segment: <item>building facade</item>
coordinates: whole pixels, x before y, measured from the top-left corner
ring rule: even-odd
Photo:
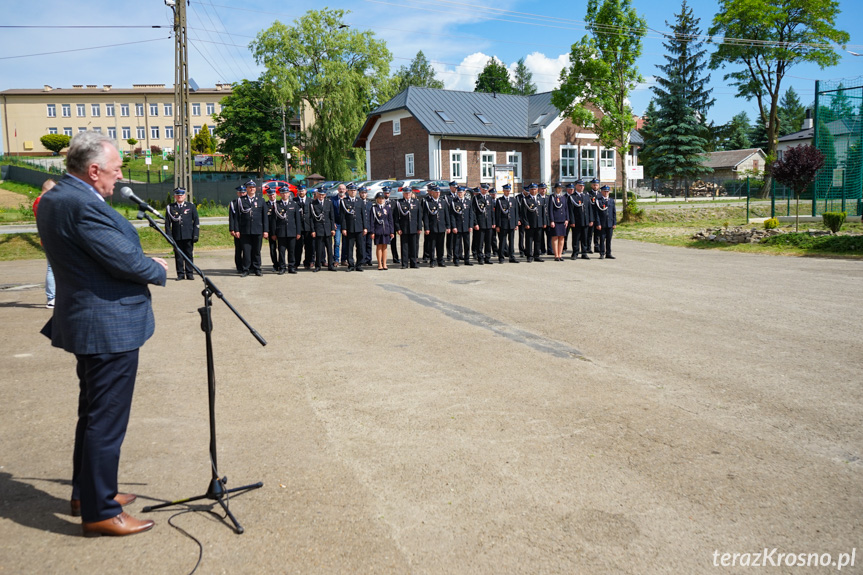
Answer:
[[[147,150],[153,145],[168,149],[175,148],[174,90],[162,84],[135,84],[131,89],[115,88],[110,85],[75,85],[71,88],[56,88],[46,85],[41,89],[11,89],[0,92],[0,118],[2,122],[3,154],[36,156],[53,154],[42,146],[40,138],[48,133],[72,135],[90,130],[102,132],[118,142],[119,149],[129,151],[131,147],[126,141],[132,137],[139,141],[135,146]],[[217,84],[215,88],[202,88],[189,93],[189,121],[192,138],[206,125],[212,131],[214,124],[213,115],[221,111],[221,100],[232,92],[230,84]]]

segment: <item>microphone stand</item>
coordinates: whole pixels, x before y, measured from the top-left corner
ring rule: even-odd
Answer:
[[[250,331],[254,338],[263,346],[267,344],[266,340],[249,324],[227,300],[211,279],[207,277],[177,245],[173,238],[167,235],[154,220],[152,216],[144,210],[143,206],[139,206],[138,219],[146,218],[152,228],[158,231],[173,248],[198,275],[203,279],[205,286],[202,292],[205,306],[197,309],[201,317],[201,329],[205,332],[209,405],[209,427],[210,435],[209,450],[212,475],[207,489],[204,494],[155,505],[144,507],[142,512],[148,512],[167,507],[204,499],[214,500],[221,506],[232,523],[237,534],[241,534],[245,531],[230,510],[228,505],[229,493],[244,492],[263,487],[262,482],[229,489],[225,487],[227,483],[227,477],[220,477],[217,461],[215,418],[215,375],[212,340],[212,332],[213,328],[211,312],[213,295],[219,298]]]

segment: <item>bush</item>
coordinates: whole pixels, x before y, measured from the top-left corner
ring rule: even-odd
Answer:
[[[846,217],[846,212],[824,212],[822,215],[822,219],[825,226],[829,228],[833,233],[837,233],[841,228],[845,221]]]
[[[150,150],[153,155],[160,154],[162,153],[162,148],[156,145],[151,145]]]
[[[141,155],[142,153],[142,148],[140,147],[138,147],[134,149],[134,152],[133,152],[136,157]]]
[[[844,253],[863,253],[863,236],[835,236],[831,235],[811,236],[805,232],[782,234],[762,239],[760,243],[764,245],[787,247],[793,247],[806,250],[821,252]]]
[[[644,214],[644,210],[639,208],[635,194],[628,198],[626,207],[622,215],[621,222],[636,222],[641,220]]]
[[[764,221],[764,229],[768,230],[773,229],[775,229],[779,227],[779,221],[774,217],[773,217]]]

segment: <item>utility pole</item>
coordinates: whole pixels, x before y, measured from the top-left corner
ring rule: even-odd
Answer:
[[[193,201],[189,116],[189,86],[186,0],[165,0],[165,4],[173,9],[174,17],[175,59],[174,110],[174,139],[175,143],[174,164],[174,188],[185,188],[189,200]]]

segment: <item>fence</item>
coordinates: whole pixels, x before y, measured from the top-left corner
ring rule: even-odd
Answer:
[[[642,197],[681,197],[685,198],[696,197],[736,197],[743,198],[747,196],[747,179],[730,179],[707,176],[693,180],[684,179],[678,180],[667,180],[658,178],[638,180],[635,191]],[[758,186],[759,182],[752,180],[749,185],[754,189]],[[649,189],[649,193],[644,192]]]

